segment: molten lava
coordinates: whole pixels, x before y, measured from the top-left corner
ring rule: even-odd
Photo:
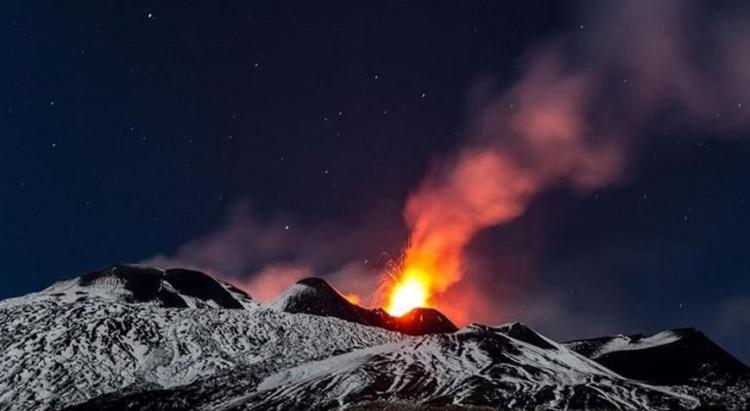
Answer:
[[[415,269],[407,269],[392,287],[386,311],[393,316],[402,316],[414,308],[427,306],[429,298],[429,277],[422,271]]]

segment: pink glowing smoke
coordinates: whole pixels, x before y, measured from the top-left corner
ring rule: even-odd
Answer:
[[[742,107],[739,93],[750,91],[750,36],[724,17],[695,25],[700,13],[686,3],[674,1],[631,1],[603,4],[591,12],[592,21],[581,26],[581,30],[530,52],[523,76],[510,89],[480,103],[471,123],[470,138],[458,154],[431,173],[410,197],[405,208],[405,218],[411,230],[405,266],[414,261],[432,274],[431,285],[438,307],[460,319],[468,317],[454,302],[467,299],[451,294],[449,289],[461,279],[465,271],[464,249],[480,230],[509,221],[523,213],[532,198],[552,185],[567,184],[584,191],[615,183],[622,179],[636,149],[641,146],[657,115],[663,120],[719,132],[746,127],[750,118]],[[471,290],[473,304],[480,304],[476,290]],[[699,60],[699,56],[711,56],[711,65]],[[705,30],[697,40],[696,30]]]

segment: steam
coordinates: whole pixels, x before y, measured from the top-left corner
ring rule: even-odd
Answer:
[[[750,92],[750,32],[726,16],[705,19],[705,12],[678,1],[601,2],[589,15],[592,20],[555,42],[541,46],[528,55],[526,69],[517,83],[498,95],[483,85],[477,94],[486,97],[480,101],[470,126],[470,137],[458,154],[430,173],[409,198],[405,210],[405,218],[411,231],[405,266],[417,265],[432,273],[431,286],[438,296],[460,281],[465,271],[464,248],[481,229],[507,222],[521,215],[535,196],[550,186],[564,184],[584,192],[618,182],[624,178],[636,150],[643,145],[651,127],[663,121],[720,133],[747,127],[750,117],[742,102],[744,93]]]
[[[280,216],[262,220],[256,217],[246,202],[240,202],[232,209],[223,225],[212,232],[183,244],[171,255],[155,255],[140,264],[165,268],[180,267],[200,270],[231,283],[245,290],[255,299],[261,302],[269,302],[300,279],[312,276],[324,277],[344,293],[359,296],[364,304],[378,303],[363,296],[372,296],[372,291],[378,289],[380,281],[380,269],[375,258],[371,257],[364,249],[371,250],[384,241],[378,229],[378,221],[373,219],[374,224],[363,226],[355,233],[335,225],[323,224],[308,226],[294,224],[289,217]],[[371,243],[365,244],[352,238],[358,235],[366,235]]]

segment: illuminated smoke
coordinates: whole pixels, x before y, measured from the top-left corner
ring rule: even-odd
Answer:
[[[405,218],[411,231],[404,261],[404,277],[415,271],[425,276],[432,303],[461,317],[460,308],[440,305],[440,295],[461,279],[464,272],[464,249],[478,231],[514,219],[523,213],[532,197],[553,185],[566,184],[584,191],[615,183],[623,177],[635,148],[640,146],[657,119],[718,132],[747,126],[748,118],[739,93],[750,92],[750,38],[748,30],[726,18],[700,19],[701,12],[682,2],[633,1],[601,4],[590,15],[592,20],[553,43],[540,47],[528,55],[526,69],[516,84],[501,94],[481,89],[483,95],[496,95],[480,103],[471,121],[468,140],[458,154],[431,172],[409,198],[405,208]],[[700,56],[712,58],[710,65],[700,60]]]

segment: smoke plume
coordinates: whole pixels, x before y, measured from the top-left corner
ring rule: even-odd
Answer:
[[[345,294],[359,296],[364,304],[377,304],[378,300],[369,298],[379,288],[381,270],[377,250],[387,239],[379,228],[380,223],[375,217],[355,232],[336,224],[296,225],[290,217],[280,216],[264,220],[257,219],[246,202],[240,202],[233,208],[224,224],[214,231],[182,245],[172,255],[156,255],[140,263],[164,268],[179,267],[197,269],[229,282],[245,290],[255,299],[262,302],[269,302],[297,281],[308,276],[324,277]],[[358,236],[365,236],[369,242],[357,241]]]
[[[568,185],[583,192],[619,182],[625,177],[635,155],[653,127],[663,121],[706,130],[718,134],[746,127],[750,118],[742,102],[750,86],[750,33],[740,22],[720,13],[709,18],[696,4],[674,1],[589,2],[588,20],[568,33],[527,53],[525,69],[516,83],[504,92],[494,92],[485,85],[476,94],[481,97],[470,123],[468,140],[457,154],[430,173],[408,199],[404,215],[411,232],[404,266],[417,266],[432,274],[430,285],[439,308],[454,312],[456,307],[440,306],[441,295],[460,280],[465,272],[464,249],[480,230],[507,222],[521,215],[535,196],[551,186]],[[442,301],[456,300],[456,296],[443,296]]]

